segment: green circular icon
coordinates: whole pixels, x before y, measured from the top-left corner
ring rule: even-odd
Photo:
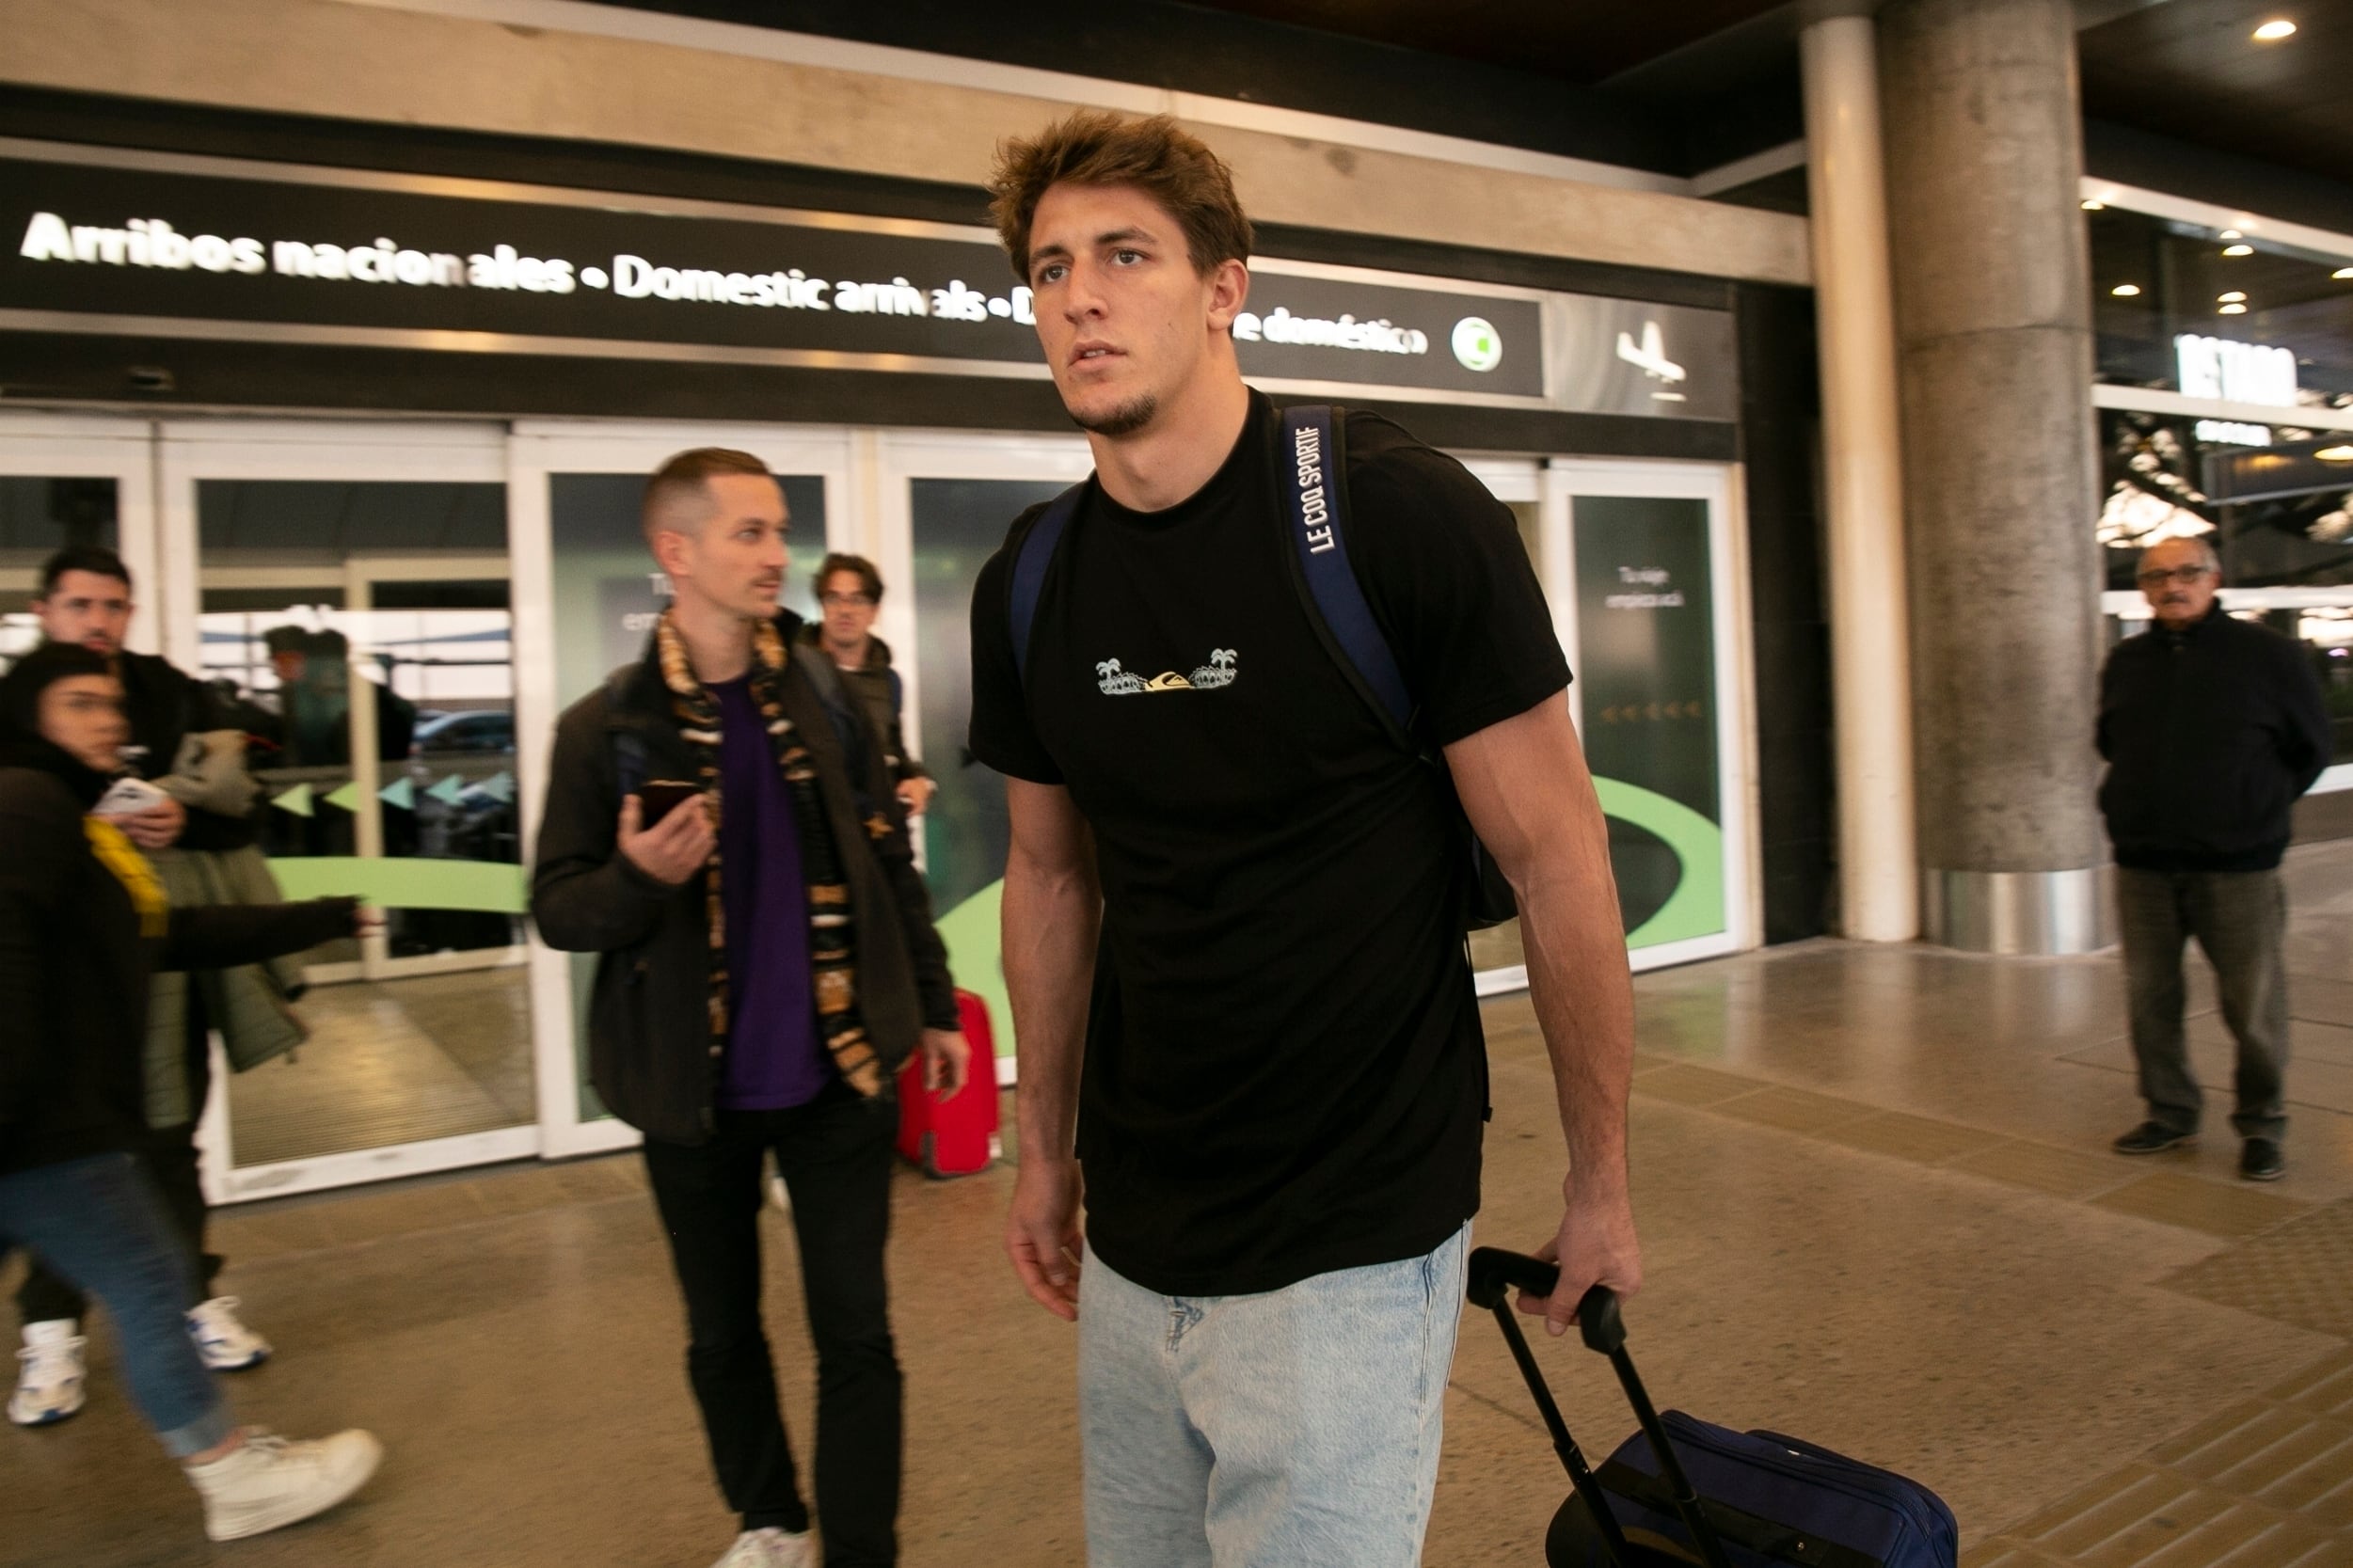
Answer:
[[[1451,346],[1459,362],[1471,371],[1481,372],[1492,371],[1502,358],[1502,346],[1500,335],[1492,325],[1483,318],[1473,316],[1460,319],[1452,330]]]

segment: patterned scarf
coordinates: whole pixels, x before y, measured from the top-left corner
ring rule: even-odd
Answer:
[[[761,622],[755,629],[751,689],[789,797],[799,831],[810,921],[810,954],[819,1037],[844,1080],[867,1099],[882,1095],[889,1084],[861,1022],[857,1005],[855,933],[843,860],[830,828],[812,753],[782,706],[780,693],[789,651],[772,623]],[[722,721],[718,700],[697,678],[669,610],[657,625],[658,657],[682,737],[694,752],[715,828],[722,818],[721,768]],[[707,863],[707,906],[710,950],[709,1021],[713,1044],[723,1051],[729,1039],[730,998],[720,849],[715,842]]]

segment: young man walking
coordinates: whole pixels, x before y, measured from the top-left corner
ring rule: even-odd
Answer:
[[[830,552],[819,569],[817,588],[821,620],[803,628],[803,641],[832,657],[845,685],[858,695],[873,732],[881,740],[897,792],[910,816],[921,814],[937,786],[920,762],[908,754],[903,736],[903,684],[893,667],[891,647],[872,631],[884,589],[874,563],[859,555]]]
[[[154,862],[177,905],[202,904],[204,888],[262,884],[250,902],[275,902],[275,888],[253,851],[257,831],[245,812],[253,795],[239,755],[224,759],[207,788],[173,770],[188,736],[237,729],[234,720],[203,685],[159,656],[130,653],[124,643],[136,610],[130,573],[115,550],[82,545],[58,551],[45,562],[34,608],[46,643],[79,646],[104,658],[121,685],[133,772],[165,786],[155,803],[119,823],[125,836]],[[211,1087],[209,1031],[232,1028],[231,1018],[215,1019],[209,998],[250,1003],[234,1010],[257,1056],[281,1053],[302,1038],[301,1027],[282,1013],[290,965],[273,980],[257,968],[229,974],[161,974],[152,981],[145,1057],[148,1127],[135,1152],[160,1201],[196,1291],[182,1307],[200,1357],[210,1371],[235,1371],[256,1367],[271,1354],[270,1344],[240,1322],[237,1299],[215,1293],[223,1258],[205,1249],[208,1212],[195,1136]],[[17,1295],[24,1341],[8,1415],[19,1426],[45,1426],[68,1419],[85,1405],[84,1293],[36,1255]],[[191,863],[199,856],[214,857],[207,876]]]
[[[1311,626],[1292,574],[1276,408],[1242,382],[1230,330],[1248,295],[1250,231],[1221,163],[1170,121],[1084,113],[1001,150],[994,210],[1060,394],[1098,465],[1044,574],[1024,648],[1015,649],[1010,574],[1033,511],[979,577],[973,608],[974,754],[1007,774],[1012,838],[1004,889],[1004,960],[1019,1031],[1021,1159],[1006,1245],[1032,1296],[1077,1324],[1089,1560],[1098,1568],[1404,1568],[1420,1560],[1477,1191],[1487,1070],[1462,929],[1471,873],[1462,813],[1513,884],[1569,1152],[1555,1295],[1519,1304],[1561,1333],[1587,1287],[1640,1285],[1624,1158],[1632,999],[1604,826],[1562,694],[1569,675],[1511,516],[1457,464],[1372,415],[1345,421],[1346,552],[1414,698],[1422,755],[1398,743]]]
[[[947,967],[876,742],[821,658],[796,645],[799,617],[779,610],[788,522],[781,488],[755,456],[703,448],[675,456],[648,483],[642,515],[650,548],[676,591],[639,665],[620,671],[559,721],[533,882],[533,913],[551,946],[600,954],[590,1012],[591,1081],[612,1112],[645,1133],[644,1156],[688,1310],[690,1372],[723,1493],[742,1526],[720,1568],[806,1568],[817,1561],[759,1313],[761,1162],[771,1153],[790,1192],[819,1381],[816,1504],[831,1568],[877,1568],[896,1561],[902,1386],[887,1317],[884,1275],[896,1069],[919,1049],[929,1086],[954,1092],[967,1063]]]

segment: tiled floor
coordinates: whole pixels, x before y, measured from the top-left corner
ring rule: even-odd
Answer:
[[[2136,1163],[2105,1151],[2138,1111],[2122,1056],[2122,998],[2114,958],[2015,961],[1815,942],[1644,977],[1631,1135],[1648,1283],[1628,1310],[1633,1348],[1660,1401],[1737,1426],[1777,1426],[1919,1477],[1953,1503],[1969,1568],[2353,1568],[2353,1117],[2328,1068],[2353,1062],[2352,847],[2299,851],[2292,864],[2294,1001],[2299,1027],[2289,1178],[2266,1189],[2234,1180],[2235,1145],[2216,1117],[2203,1148]],[[636,1163],[620,1156],[246,1207],[218,1223],[232,1287],[281,1354],[235,1386],[244,1412],[297,1432],[359,1420],[386,1436],[393,1457],[359,1502],[314,1524],[227,1549],[203,1546],[189,1496],[141,1436],[101,1329],[90,1411],[54,1432],[0,1431],[0,1568],[196,1563],[703,1567],[728,1536],[682,1376],[679,1310]],[[1023,1299],[996,1248],[1010,1170],[949,1184],[902,1174],[894,1195],[896,1312],[912,1410],[903,1534],[908,1568],[1054,1568],[1081,1561],[1070,1331]],[[1534,1564],[1565,1485],[1498,1335],[1478,1317],[1464,1322],[1427,1560],[1435,1568]],[[1527,1246],[1550,1233],[1561,1170],[1543,1049],[1524,998],[1487,1005],[1494,1091],[1482,1241]],[[771,1219],[770,1317],[795,1434],[808,1433],[811,1374],[788,1227]],[[1589,1450],[1606,1450],[1630,1427],[1600,1366],[1566,1341],[1537,1351]]]

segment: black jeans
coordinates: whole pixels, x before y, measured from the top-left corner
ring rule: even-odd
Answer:
[[[2149,1117],[2181,1133],[2198,1131],[2204,1097],[2188,1066],[2185,1031],[2184,948],[2194,936],[2214,967],[2221,1012],[2237,1046],[2233,1126],[2238,1135],[2280,1141],[2284,1134],[2283,1074],[2289,1053],[2289,1017],[2282,948],[2285,930],[2285,894],[2277,871],[2173,874],[2119,867],[2117,886],[2126,971],[2131,1034]]]
[[[781,1414],[760,1307],[761,1267],[757,1222],[763,1196],[762,1156],[771,1150],[790,1196],[819,1385],[815,1489],[829,1568],[882,1568],[897,1561],[895,1526],[900,1489],[902,1382],[888,1321],[884,1266],[895,1123],[888,1105],[870,1103],[838,1082],[808,1105],[783,1111],[719,1114],[714,1138],[696,1148],[646,1141],[644,1158],[685,1300],[690,1334],[687,1363],[723,1491],[747,1529],[774,1526],[797,1532],[810,1527]]]
[[[214,1282],[225,1259],[204,1249],[208,1208],[201,1186],[199,1152],[195,1145],[196,1122],[201,1117],[210,1087],[209,1028],[202,1010],[199,989],[191,982],[188,1000],[189,1030],[185,1057],[190,1119],[185,1125],[144,1131],[135,1152],[146,1174],[171,1234],[180,1247],[197,1294],[183,1307],[192,1307],[215,1294]],[[23,1323],[83,1318],[88,1306],[84,1293],[33,1253],[27,1274],[16,1295]]]

